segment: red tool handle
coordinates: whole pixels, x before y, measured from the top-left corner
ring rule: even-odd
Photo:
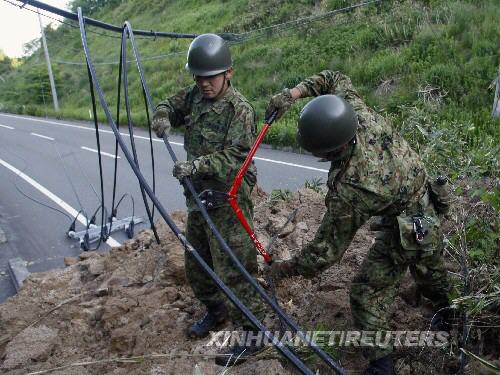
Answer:
[[[246,219],[237,201],[237,193],[243,181],[243,179],[251,163],[253,158],[263,139],[266,133],[275,119],[278,112],[274,112],[265,122],[243,164],[238,172],[228,193],[228,200],[238,219],[254,243],[258,252],[262,255],[266,263],[270,264],[272,261],[272,257],[265,249],[258,239],[256,235]]]
[[[249,224],[244,215],[242,210],[238,204],[237,199],[235,196],[229,198],[229,202],[238,219],[252,240],[257,250],[262,256],[267,264],[270,264],[272,261],[272,257],[265,249],[261,243],[257,238],[256,235]]]

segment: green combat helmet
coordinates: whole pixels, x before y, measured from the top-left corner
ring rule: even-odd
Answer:
[[[322,154],[334,151],[349,142],[355,136],[358,124],[357,116],[351,105],[343,99],[335,95],[324,95],[311,100],[302,110],[298,122],[297,140],[304,149],[315,154]]]
[[[190,45],[187,56],[187,60],[186,69],[190,71],[193,75],[200,76],[211,76],[219,74],[231,68],[232,64],[230,51],[224,40],[219,36],[215,34],[202,34],[194,39]]]

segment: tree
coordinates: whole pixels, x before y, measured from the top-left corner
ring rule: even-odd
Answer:
[[[11,72],[13,70],[12,61],[3,51],[3,50],[0,49],[0,76],[2,76],[7,73]]]

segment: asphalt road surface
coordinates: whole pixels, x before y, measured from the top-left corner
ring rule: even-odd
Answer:
[[[0,302],[16,293],[7,272],[8,260],[18,256],[27,262],[29,272],[38,272],[64,266],[63,257],[76,256],[81,252],[78,241],[67,237],[66,233],[77,212],[83,209],[90,217],[99,205],[100,185],[95,131],[92,123],[21,116],[0,113],[0,227],[8,241],[0,244]],[[258,171],[258,184],[267,192],[277,188],[295,190],[304,186],[304,181],[316,178],[326,180],[328,165],[317,161],[315,157],[264,148],[260,148],[255,159]],[[162,141],[155,138],[154,143],[157,196],[168,211],[186,208],[180,184],[171,174],[173,164]],[[117,198],[126,193],[134,197],[136,215],[147,218],[138,182],[123,154],[119,152],[117,180]],[[107,208],[111,206],[113,180],[115,139],[109,127],[102,125],[100,133],[104,181],[104,195]],[[141,169],[150,184],[152,180],[149,137],[145,129],[134,129],[138,157]],[[117,246],[127,239],[126,234],[122,231],[113,233],[107,243],[100,246],[99,251],[106,251],[111,246]],[[132,215],[131,198],[125,197],[118,211],[118,219]],[[172,136],[171,141],[179,160],[185,160],[182,137]],[[84,229],[85,218],[80,214],[77,230]],[[57,212],[41,205],[32,199],[64,212]],[[130,141],[127,131],[121,130],[126,142]],[[136,231],[149,225],[136,226]],[[157,212],[155,218],[160,218]]]

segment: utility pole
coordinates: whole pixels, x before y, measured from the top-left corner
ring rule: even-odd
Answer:
[[[38,9],[37,8],[38,17],[41,31],[43,48],[44,48],[45,57],[48,69],[49,78],[50,82],[53,101],[55,111],[59,113],[59,106],[57,94],[51,64],[46,39],[42,22],[40,14]]]
[[[495,96],[492,113],[492,117],[495,118],[500,118],[500,67],[499,65],[498,75],[496,81],[496,85]]]

